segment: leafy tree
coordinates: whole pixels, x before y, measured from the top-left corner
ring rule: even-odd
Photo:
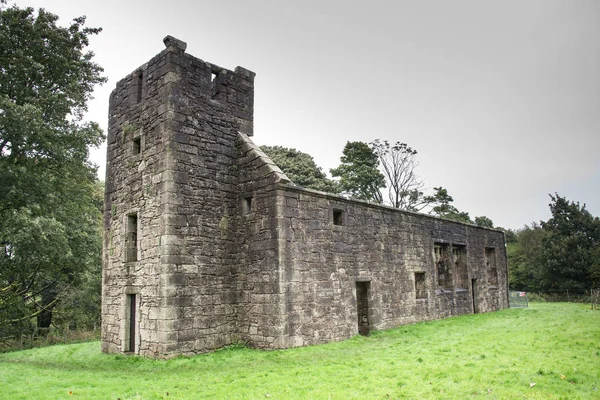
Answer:
[[[493,228],[494,228],[494,226],[493,221],[489,218],[485,216],[481,216],[479,217],[475,217],[475,221],[474,219],[475,224],[482,227]]]
[[[418,165],[416,159],[417,151],[404,143],[397,142],[391,146],[387,140],[382,141],[377,139],[370,144],[374,152],[378,157],[384,174],[388,184],[388,196],[391,206],[405,210],[418,211],[424,208],[427,204],[422,200],[424,199],[422,191],[424,184],[420,177],[416,174],[415,170]]]
[[[540,249],[542,241],[547,233],[540,225],[534,222],[530,225],[526,225],[515,233],[512,234],[506,233],[507,243],[507,251],[509,270],[509,286],[511,289],[524,291],[532,291],[536,292],[541,290],[541,270]]]
[[[260,147],[272,160],[290,179],[294,183],[302,187],[332,193],[339,193],[340,189],[336,183],[328,178],[321,168],[317,166],[312,156],[292,148],[288,148],[280,146],[268,146],[264,145]]]
[[[570,201],[556,194],[554,196],[550,195],[552,201],[549,205],[552,216],[547,222],[542,222],[541,225],[546,234],[541,243],[540,256],[542,270],[540,283],[542,290],[571,289],[589,289],[591,284],[597,285],[600,283],[597,279],[599,262],[597,257],[600,245],[600,219],[591,215],[584,205]]]
[[[500,227],[497,228],[497,229],[502,231],[505,233],[505,237],[506,243],[515,243],[517,240],[517,233],[512,229],[507,229]]]
[[[36,13],[31,7],[22,9],[0,2],[0,188],[0,241],[3,245],[5,255],[0,257],[0,337],[17,333],[29,325],[33,316],[38,316],[38,327],[47,328],[52,322],[52,312],[59,303],[63,293],[81,282],[82,276],[93,267],[98,268],[101,240],[98,225],[98,208],[94,201],[96,167],[88,162],[88,149],[101,143],[104,135],[97,124],[84,122],[83,117],[94,86],[105,81],[101,74],[102,68],[92,61],[93,53],[86,51],[89,36],[99,33],[100,29],[84,27],[85,17],[76,18],[67,28],[56,25],[58,17],[42,9]]]
[[[434,187],[434,195],[426,197],[425,201],[429,204],[433,204],[430,214],[464,223],[472,223],[468,213],[459,211],[455,206],[451,204],[454,201],[452,197],[444,187]]]
[[[382,203],[383,199],[380,189],[386,187],[385,178],[379,170],[379,158],[368,144],[363,142],[347,142],[344,148],[343,153],[340,159],[341,163],[338,167],[330,170],[332,176],[340,178],[339,184],[342,191],[347,193],[354,198]]]

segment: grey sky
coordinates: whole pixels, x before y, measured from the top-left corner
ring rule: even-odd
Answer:
[[[336,166],[346,141],[371,141],[376,138],[405,142],[419,151],[419,172],[429,188],[443,185],[455,199],[455,206],[473,216],[487,215],[496,225],[517,228],[528,222],[549,219],[548,193],[557,193],[586,204],[593,215],[600,215],[600,1],[312,1],[212,1],[17,0],[19,6],[43,7],[60,16],[62,25],[78,15],[88,15],[88,26],[101,26],[105,31],[90,41],[98,63],[104,67],[109,82],[95,91],[95,99],[90,105],[89,118],[106,127],[108,97],[116,82],[163,49],[162,38],[168,34],[188,42],[188,53],[232,70],[237,64],[257,73],[255,95],[255,141],[259,144],[278,144],[309,152],[326,171]],[[93,152],[94,161],[104,168],[105,148]]]

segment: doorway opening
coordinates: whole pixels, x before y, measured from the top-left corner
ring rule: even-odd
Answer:
[[[125,343],[125,352],[135,352],[136,348],[136,344],[137,320],[136,316],[137,304],[137,298],[136,294],[126,294],[127,320],[126,318],[127,324]]]
[[[369,296],[369,290],[370,282],[356,282],[357,309],[358,325],[358,331],[360,335],[367,336],[370,334],[369,309],[369,304],[368,300]]]

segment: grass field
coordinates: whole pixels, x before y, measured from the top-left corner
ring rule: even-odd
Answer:
[[[98,342],[54,346],[0,355],[0,399],[183,399],[224,398],[259,399],[347,399],[428,398],[455,399],[469,398],[504,399],[527,398],[538,399],[600,399],[600,311],[591,311],[587,305],[563,303],[534,303],[527,309],[512,309],[490,314],[469,315],[411,325],[331,344],[278,351],[262,351],[243,348],[228,348],[209,354],[166,361],[102,354]]]

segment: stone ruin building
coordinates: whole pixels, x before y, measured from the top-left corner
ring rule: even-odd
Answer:
[[[185,53],[186,43],[169,36],[163,40],[167,48],[118,83],[110,98],[104,224],[102,330],[102,351],[112,353],[129,353],[162,358],[206,352],[240,341],[253,347],[271,349],[326,343],[404,324],[462,314],[494,311],[508,307],[507,268],[504,236],[502,232],[297,187],[252,141],[254,73],[240,66],[230,71]]]

